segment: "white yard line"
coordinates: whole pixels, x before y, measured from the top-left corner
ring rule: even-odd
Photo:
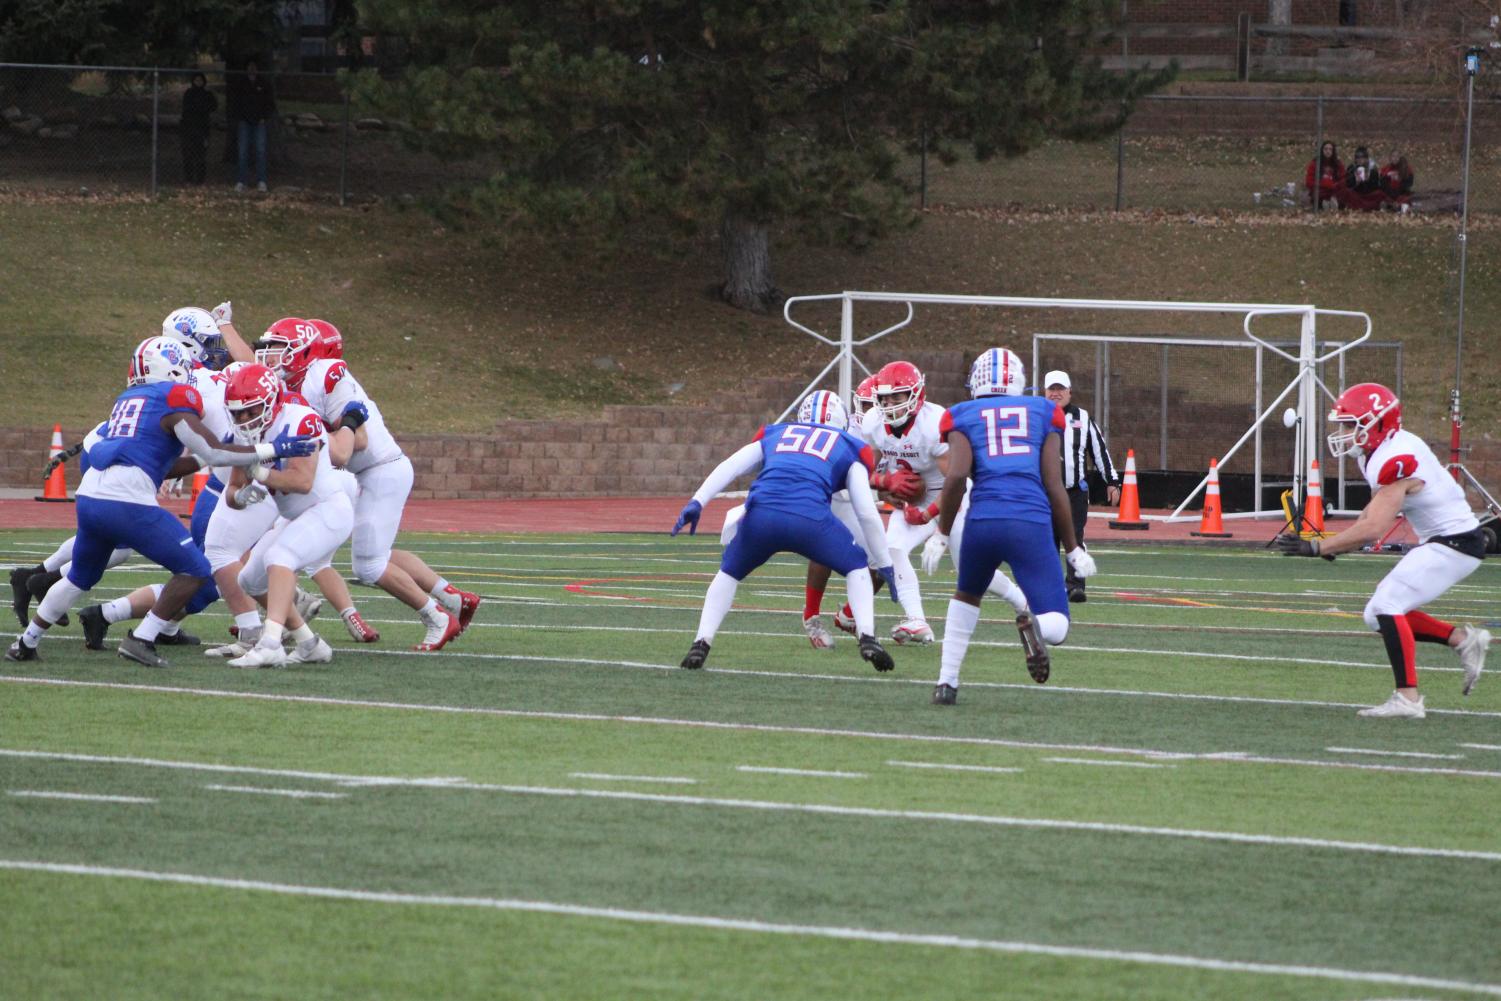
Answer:
[[[1141,768],[1172,768],[1177,766],[1173,764],[1130,761],[1124,761],[1088,758],[1056,757],[1044,757],[1044,761],[1054,763]]]
[[[132,804],[148,804],[157,802],[156,798],[97,794],[87,794],[47,790],[24,790],[12,789],[7,791],[7,795],[19,798],[28,798],[74,801]]]
[[[1501,745],[1496,745],[1476,743],[1461,743],[1459,746],[1471,749],[1501,751]]]
[[[744,918],[633,910],[534,900],[414,894],[278,883],[246,879],[88,865],[0,859],[0,869],[135,880],[303,897],[395,905],[478,908],[491,910],[549,914],[635,923],[838,940],[868,942],[1150,965],[1265,976],[1285,976],[1422,989],[1467,991],[1501,998],[1501,985],[1425,977],[1399,973],[1263,963],[1173,954],[974,938],[936,934],[836,926],[781,923]]]
[[[203,787],[208,790],[278,796],[290,798],[335,799],[347,798],[348,794],[306,790],[273,788],[250,786],[208,784]]]
[[[1025,770],[1020,767],[1006,767],[927,762],[918,762],[898,760],[888,760],[884,763],[889,766],[919,769],[950,770],[954,771],[1001,774],[1009,774],[1020,773]]]
[[[1466,755],[1407,751],[1338,747],[1325,747],[1326,752],[1342,754],[1375,755],[1422,759],[1453,760],[1463,760]]]
[[[820,770],[783,767],[738,765],[736,771],[746,773],[771,774],[793,776],[820,777],[847,779],[864,779],[868,777],[867,773],[830,770]]]
[[[690,777],[670,776],[650,776],[584,772],[572,772],[569,777],[600,781],[614,781],[671,784],[696,784],[698,780]]]

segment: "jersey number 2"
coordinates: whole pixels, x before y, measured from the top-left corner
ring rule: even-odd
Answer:
[[[135,436],[145,401],[140,396],[116,402],[109,419],[106,436],[112,438],[129,438]]]
[[[1028,440],[1028,411],[1022,407],[1004,407],[983,411],[987,435],[987,451],[990,456],[1028,454],[1033,450]]]
[[[800,453],[812,455],[823,461],[827,461],[839,436],[839,431],[828,428],[807,429],[793,426],[785,429],[775,449],[777,453]]]

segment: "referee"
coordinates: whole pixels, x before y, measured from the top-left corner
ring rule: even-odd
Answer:
[[[1118,505],[1120,497],[1120,478],[1110,457],[1104,437],[1088,412],[1071,402],[1071,381],[1068,373],[1060,370],[1047,372],[1043,383],[1046,397],[1062,408],[1066,418],[1062,447],[1063,480],[1069,495],[1074,526],[1079,542],[1083,545],[1089,505],[1089,484],[1086,471],[1086,461],[1092,461],[1094,468],[1107,483],[1107,499],[1110,506]],[[1084,580],[1076,576],[1072,567],[1067,566],[1066,584],[1069,601],[1077,603],[1087,601]]]

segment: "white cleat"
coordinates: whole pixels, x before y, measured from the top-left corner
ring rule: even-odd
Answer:
[[[822,625],[821,616],[813,616],[804,620],[804,628],[812,648],[819,650],[826,650],[833,649],[835,642],[833,635]]]
[[[238,642],[210,648],[203,651],[205,656],[216,658],[236,658],[244,656],[250,648]]]
[[[1487,651],[1492,639],[1491,634],[1486,630],[1467,625],[1464,639],[1455,648],[1464,669],[1463,695],[1469,695],[1477,681],[1483,669]]]
[[[287,654],[279,645],[272,647],[265,646],[258,644],[242,656],[228,662],[229,666],[239,668],[250,668],[283,667],[288,661]]]
[[[286,664],[299,664],[330,663],[333,658],[333,649],[322,637],[316,635],[311,639],[297,644],[295,648],[286,658]]]
[[[845,616],[842,608],[834,614],[834,624],[836,628],[851,635],[858,635],[856,623],[852,616]]]
[[[926,645],[934,642],[934,635],[932,629],[925,621],[918,619],[907,619],[894,627],[891,634],[893,641],[900,645]]]
[[[318,615],[324,602],[321,596],[310,593],[299,588],[295,590],[294,601],[294,607],[299,617],[306,623]]]
[[[1420,719],[1425,718],[1426,714],[1422,694],[1415,700],[1410,700],[1398,691],[1394,691],[1391,697],[1383,704],[1358,711],[1358,716],[1382,718],[1405,718]]]

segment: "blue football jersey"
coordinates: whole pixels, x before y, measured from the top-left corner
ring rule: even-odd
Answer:
[[[845,488],[850,466],[857,463],[873,470],[875,460],[874,449],[845,430],[817,424],[786,423],[765,426],[756,436],[762,447],[763,467],[751,485],[747,499],[747,509],[759,506],[815,518],[827,511],[833,494]]]
[[[951,433],[960,433],[969,441],[973,455],[969,519],[1002,518],[1046,524],[1052,523],[1052,508],[1042,482],[1040,460],[1046,434],[1061,433],[1065,425],[1062,409],[1043,397],[987,396],[952,405],[940,423],[940,433],[946,441]]]
[[[180,411],[202,417],[202,400],[197,390],[188,385],[175,383],[152,383],[129,388],[118,397],[103,430],[103,437],[89,449],[89,465],[94,469],[102,470],[111,466],[122,465],[141,468],[158,487],[175,461],[183,452],[183,445],[172,433],[163,429],[160,421],[169,414]]]

